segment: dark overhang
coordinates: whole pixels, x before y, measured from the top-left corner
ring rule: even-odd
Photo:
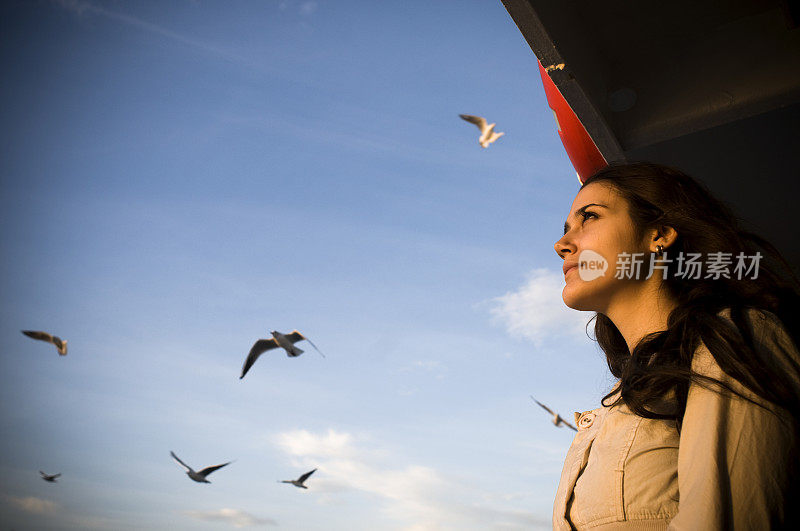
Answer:
[[[607,160],[649,160],[677,166],[704,182],[735,209],[746,225],[773,241],[788,259],[800,264],[800,228],[790,218],[800,194],[800,9],[796,0],[667,1],[503,0],[505,7],[550,76]]]

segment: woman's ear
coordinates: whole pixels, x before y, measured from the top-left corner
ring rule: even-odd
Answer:
[[[660,245],[665,249],[671,246],[677,238],[678,234],[672,226],[660,226],[657,230],[653,230],[653,236],[652,243],[653,247]]]

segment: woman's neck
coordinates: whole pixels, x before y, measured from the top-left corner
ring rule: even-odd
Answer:
[[[623,298],[608,307],[608,311],[603,313],[613,322],[627,343],[629,352],[631,352],[643,337],[650,333],[666,330],[668,318],[672,310],[677,306],[677,302],[663,290],[659,290],[655,284],[649,284]]]

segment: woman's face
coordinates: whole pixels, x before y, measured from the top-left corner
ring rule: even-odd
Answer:
[[[605,183],[600,182],[587,185],[579,191],[571,206],[565,225],[565,234],[554,246],[556,251],[564,260],[564,267],[577,266],[565,272],[566,285],[561,295],[567,306],[576,310],[593,311],[607,314],[610,307],[640,289],[647,274],[646,262],[642,264],[639,279],[617,278],[617,261],[620,253],[646,253],[651,252],[644,239],[636,240],[633,222],[630,217],[627,202]]]

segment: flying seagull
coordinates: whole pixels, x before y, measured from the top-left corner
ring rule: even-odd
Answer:
[[[63,356],[67,355],[67,341],[42,331],[34,331],[22,330],[23,334],[34,339],[45,341],[55,345],[60,355]]]
[[[545,405],[539,402],[532,396],[530,397],[540,406],[550,414],[553,415],[553,424],[557,427],[561,427],[562,424],[577,432],[578,430],[571,424],[565,420],[557,413],[555,413],[549,408]]]
[[[482,148],[486,148],[491,143],[492,143],[505,134],[504,132],[494,132],[495,123],[487,124],[487,121],[482,117],[463,114],[458,114],[464,120],[474,124],[480,129],[481,135],[479,138],[479,142]]]
[[[296,480],[285,480],[279,481],[283,483],[288,483],[292,484],[297,487],[306,489],[309,488],[305,486],[304,483],[317,469],[313,469],[313,470],[302,475]]]
[[[39,471],[40,474],[45,481],[55,483],[57,478],[61,477],[61,473],[50,475],[47,474],[42,471]]]
[[[182,466],[187,469],[187,475],[196,482],[207,483],[211,483],[206,478],[209,474],[231,463],[229,462],[214,466],[207,467],[199,471],[195,471],[178,458],[174,452],[170,451],[171,456]]]
[[[296,330],[286,335],[276,331],[271,331],[272,339],[260,339],[255,342],[248,355],[243,366],[240,379],[242,379],[259,357],[266,351],[276,348],[283,348],[289,357],[296,357],[305,352],[293,344],[302,340],[308,341],[320,354],[324,359],[324,354],[307,338],[298,331]]]

